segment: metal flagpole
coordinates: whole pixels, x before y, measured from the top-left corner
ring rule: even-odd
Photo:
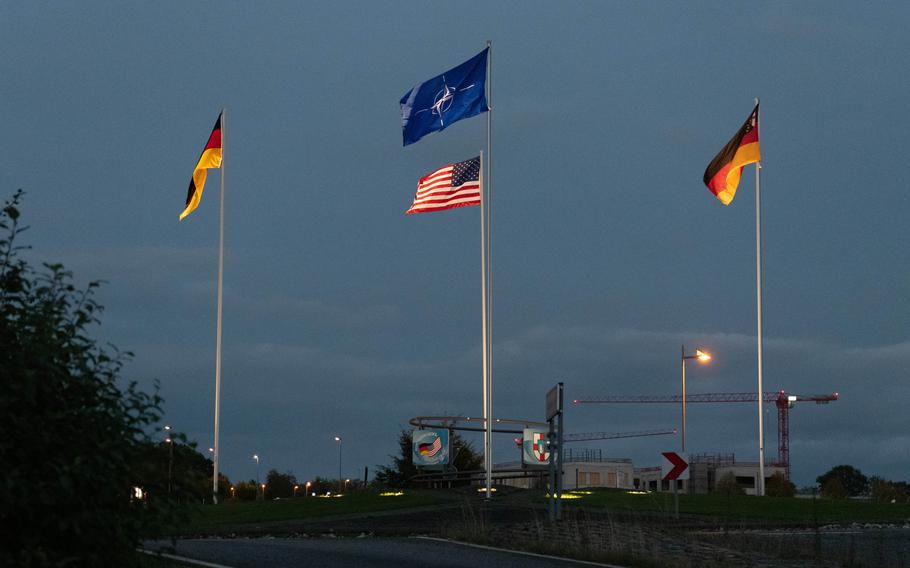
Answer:
[[[487,102],[488,106],[487,119],[487,153],[486,178],[483,190],[487,192],[486,208],[487,206],[486,227],[487,236],[486,243],[486,266],[488,282],[484,292],[486,304],[485,313],[487,336],[486,347],[486,375],[485,412],[488,418],[486,422],[485,453],[488,457],[488,462],[486,472],[486,497],[491,499],[493,457],[492,428],[493,415],[492,394],[492,353],[492,280],[493,276],[492,265],[492,199],[493,195],[492,172],[492,42],[488,39],[487,44],[488,51],[487,80]]]
[[[484,435],[484,463],[486,475],[486,497],[490,498],[491,480],[491,458],[489,450],[490,446],[489,441],[491,434],[492,418],[488,412],[489,407],[488,388],[488,339],[487,316],[487,274],[486,251],[486,227],[484,190],[482,186],[480,194],[481,244],[482,284],[482,327],[483,367],[483,408],[485,426]],[[482,150],[480,154],[481,174],[480,179],[483,180],[484,160],[484,155]]]
[[[756,274],[757,306],[757,352],[758,374],[758,401],[759,435],[759,479],[756,488],[756,494],[763,497],[765,487],[764,460],[763,409],[762,354],[762,292],[761,275],[762,271],[761,258],[761,211],[760,182],[761,162],[756,162],[755,175],[756,222]],[[760,128],[757,115],[755,128]],[[760,103],[757,97],[755,101],[756,106]]]
[[[220,184],[219,240],[219,258],[217,294],[216,343],[215,399],[213,461],[213,503],[218,504],[218,478],[220,453],[219,440],[220,396],[222,348],[222,317],[223,283],[224,251],[224,212],[225,154],[226,112],[224,107],[221,112],[221,146],[222,152]]]

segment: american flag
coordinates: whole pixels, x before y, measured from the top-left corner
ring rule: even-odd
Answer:
[[[480,185],[480,156],[461,162],[447,165],[423,177],[418,181],[416,196],[407,214],[437,211],[459,207],[481,204]]]

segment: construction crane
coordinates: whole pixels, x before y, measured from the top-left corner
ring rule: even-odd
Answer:
[[[654,430],[627,432],[612,433],[608,432],[601,432],[566,434],[563,441],[565,443],[626,438],[637,437],[657,436],[664,435],[675,435],[677,432],[676,428],[671,430]]]
[[[797,402],[814,402],[818,404],[825,404],[838,400],[839,393],[820,395],[799,395],[791,394],[782,390],[778,392],[763,392],[762,397],[763,402],[775,404],[778,410],[778,460],[777,465],[785,468],[786,479],[790,480],[789,419],[789,409]],[[573,400],[573,404],[602,403],[682,403],[682,395],[656,396],[646,396],[618,396],[586,397]],[[749,393],[723,393],[687,394],[685,403],[711,403],[758,402],[758,392]]]

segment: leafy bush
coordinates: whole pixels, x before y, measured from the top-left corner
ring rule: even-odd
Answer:
[[[736,478],[733,472],[728,472],[716,481],[714,491],[717,494],[728,496],[745,495],[745,490],[737,483]]]
[[[766,485],[765,492],[766,496],[779,497],[794,497],[796,493],[796,488],[794,484],[786,479],[783,473],[779,472],[775,472],[768,481]]]
[[[134,464],[148,438],[144,431],[159,419],[161,398],[141,392],[134,383],[120,384],[121,367],[130,354],[100,347],[88,334],[88,328],[97,322],[102,309],[92,296],[100,283],[94,281],[81,291],[73,287],[71,275],[59,264],[47,264],[36,270],[20,257],[24,248],[15,241],[24,229],[19,224],[20,191],[0,209],[0,369],[3,385],[0,395],[0,457],[4,473],[0,478],[0,523],[4,527],[0,547],[0,566],[123,566],[135,563],[135,546],[164,516],[163,509],[131,498],[139,476]]]
[[[857,496],[865,494],[868,490],[869,486],[869,480],[861,471],[849,465],[838,465],[816,479],[824,494],[824,487],[829,483],[832,478],[837,478],[846,492],[848,496]]]

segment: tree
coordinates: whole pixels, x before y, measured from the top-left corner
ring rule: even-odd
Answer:
[[[399,456],[389,455],[393,462],[390,466],[377,466],[377,472],[375,476],[375,483],[380,486],[393,487],[405,487],[409,485],[412,478],[421,472],[413,463],[411,434],[411,430],[401,429],[398,441]],[[483,456],[475,452],[471,443],[464,441],[457,433],[451,432],[450,437],[452,460],[451,466],[458,471],[468,471],[483,468]]]
[[[786,478],[782,472],[775,472],[768,481],[765,490],[765,495],[773,497],[794,497],[796,493],[796,488],[794,484],[788,480]]]
[[[145,431],[160,418],[160,397],[140,391],[135,383],[121,384],[120,371],[129,354],[102,347],[89,335],[89,328],[97,322],[102,309],[92,296],[100,284],[94,281],[80,291],[72,284],[72,275],[59,264],[44,264],[42,269],[35,269],[20,256],[24,248],[16,240],[25,229],[19,225],[21,189],[0,209],[0,376],[4,380],[0,395],[0,460],[4,470],[0,480],[0,523],[4,527],[0,547],[0,566],[128,566],[134,562],[136,545],[159,523],[167,520],[165,508],[131,499],[140,475],[137,460],[149,439]]]
[[[849,496],[849,492],[841,477],[833,476],[828,478],[822,483],[820,492],[822,497],[830,499],[845,499]]]
[[[294,486],[298,484],[296,478],[292,472],[280,473],[276,469],[272,469],[267,473],[266,484],[266,490],[265,497],[268,499],[293,497],[294,493]]]
[[[817,478],[817,483],[821,488],[823,493],[826,484],[833,478],[838,478],[849,496],[857,496],[865,494],[868,490],[869,486],[869,480],[861,471],[849,465],[838,465]]]
[[[729,497],[739,495],[745,495],[745,491],[737,482],[735,474],[732,472],[727,472],[716,481],[714,491],[715,493]]]
[[[188,440],[183,433],[171,431],[168,437],[171,441],[162,440],[157,442],[144,444],[139,466],[140,470],[139,484],[151,499],[167,499],[179,503],[195,502],[195,503],[211,501],[213,463],[209,458],[196,450],[197,444]],[[230,480],[219,473],[219,497],[224,500],[230,496]]]

